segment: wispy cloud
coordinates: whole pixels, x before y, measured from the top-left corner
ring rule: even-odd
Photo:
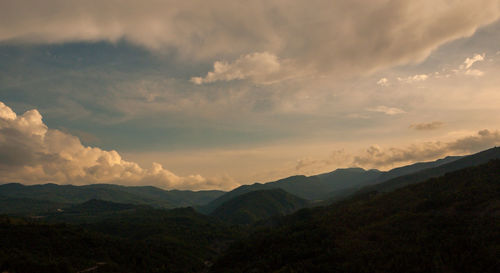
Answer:
[[[444,125],[444,123],[439,121],[432,121],[434,122],[424,123],[418,123],[410,125],[409,129],[410,128],[419,131],[424,131],[435,130],[443,127]]]
[[[467,70],[466,70],[464,74],[469,76],[480,77],[484,75],[484,72],[480,70],[476,69],[469,69]]]
[[[443,69],[443,71],[437,71],[426,74],[419,74],[408,76],[401,77],[397,77],[397,81],[400,83],[410,84],[414,83],[427,81],[428,79],[435,78],[437,79],[442,78],[449,78],[453,76],[465,75],[467,76],[480,77],[484,75],[484,72],[478,69],[471,68],[475,63],[484,61],[487,54],[483,53],[481,54],[475,54],[471,57],[467,57],[457,68],[449,69]],[[383,86],[387,86],[390,80],[387,78],[381,78],[376,84]]]
[[[395,115],[407,113],[405,111],[399,108],[394,107],[390,107],[381,105],[373,108],[368,108],[367,111],[382,113],[388,115]]]
[[[417,75],[409,76],[405,78],[398,77],[398,81],[400,82],[409,83],[419,82],[427,80],[429,77],[428,75],[424,74],[419,74]]]

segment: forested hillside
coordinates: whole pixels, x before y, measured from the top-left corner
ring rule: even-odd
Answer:
[[[204,272],[229,242],[241,236],[241,231],[236,227],[231,227],[215,219],[199,214],[190,208],[169,210],[162,210],[145,207],[133,207],[129,205],[98,201],[91,201],[79,206],[73,207],[71,211],[34,220],[30,219],[26,220],[4,216],[0,218],[0,272],[6,271],[15,273],[76,272],[95,267],[94,272]]]
[[[480,166],[468,168],[417,184],[405,187],[390,193],[360,196],[328,207],[302,210],[284,219],[279,226],[257,231],[246,239],[236,243],[218,260],[211,272],[477,272],[496,272],[500,266],[500,167],[500,160],[496,160]]]

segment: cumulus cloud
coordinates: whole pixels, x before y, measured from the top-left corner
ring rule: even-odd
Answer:
[[[443,127],[444,125],[444,123],[439,121],[432,121],[434,122],[426,123],[418,123],[410,125],[410,128],[418,131],[422,131],[435,130]]]
[[[405,163],[423,161],[436,159],[447,155],[458,154],[465,154],[475,152],[495,146],[500,144],[500,131],[485,130],[477,131],[477,134],[461,138],[447,142],[438,141],[415,144],[400,148],[396,147],[391,147],[385,149],[377,145],[374,145],[365,150],[365,152],[354,157],[353,164],[361,166],[377,167],[389,167]]]
[[[51,182],[63,184],[79,184],[114,183],[128,185],[152,185],[168,189],[172,188],[181,189],[211,189],[215,188],[228,189],[238,185],[233,180],[227,177],[216,179],[208,179],[198,175],[178,176],[157,163],[153,163],[152,167],[147,169],[141,167],[136,163],[122,159],[119,153],[113,150],[109,151],[94,147],[84,146],[77,137],[61,131],[50,129],[44,124],[41,114],[36,110],[30,110],[19,116],[13,110],[0,101],[0,182],[17,182],[32,184]]]
[[[462,65],[459,66],[459,70],[457,70],[457,73],[462,73],[468,76],[479,77],[483,76],[484,72],[478,69],[471,69],[472,65],[473,65],[477,62],[481,62],[484,61],[485,57],[485,53],[481,54],[476,54],[472,57],[470,58],[466,58]]]
[[[382,113],[388,115],[395,115],[407,113],[405,111],[399,108],[383,106],[382,104],[382,106],[378,106],[373,108],[369,108],[366,110],[373,112],[377,112]]]
[[[292,74],[291,72],[292,64],[285,62],[285,66],[284,68],[277,56],[274,55],[267,52],[261,53],[253,53],[242,56],[233,62],[232,63],[216,61],[213,66],[213,71],[207,73],[205,77],[192,77],[190,81],[196,84],[210,83],[218,81],[227,81],[249,79],[256,83],[264,84],[279,81]]]
[[[0,41],[10,43],[61,43],[79,41],[103,41],[116,42],[122,40],[159,52],[165,51],[174,52],[185,58],[208,61],[221,60],[235,60],[228,64],[234,64],[240,56],[254,52],[268,52],[283,59],[292,60],[300,67],[335,75],[366,73],[383,67],[421,61],[440,45],[455,39],[472,35],[479,27],[497,20],[500,15],[500,5],[498,0],[403,0],[399,1],[385,0],[326,0],[308,1],[257,0],[252,1],[217,0],[211,1],[194,0],[190,1],[162,0],[86,0],[19,0],[14,1],[0,1]]]

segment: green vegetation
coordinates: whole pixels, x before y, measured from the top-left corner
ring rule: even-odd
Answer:
[[[238,224],[249,224],[275,216],[289,214],[308,205],[307,201],[286,192],[280,189],[275,189],[271,190],[262,190],[250,192],[236,197],[224,203],[215,210],[211,215],[226,222]]]
[[[385,194],[370,193],[323,208],[303,209],[288,217],[283,218],[279,225],[258,230],[247,238],[234,244],[216,263],[212,268],[212,272],[431,272],[497,272],[500,265],[500,161],[496,160],[480,166],[468,168]]]

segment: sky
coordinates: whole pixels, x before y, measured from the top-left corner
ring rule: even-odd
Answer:
[[[0,0],[0,182],[76,184],[111,183],[126,185],[152,185],[166,189],[206,190],[213,189],[229,190],[243,184],[271,181],[296,174],[311,175],[348,167],[386,170],[411,163],[477,152],[500,144],[500,0],[337,0],[287,1],[281,0],[251,1],[83,0]]]

